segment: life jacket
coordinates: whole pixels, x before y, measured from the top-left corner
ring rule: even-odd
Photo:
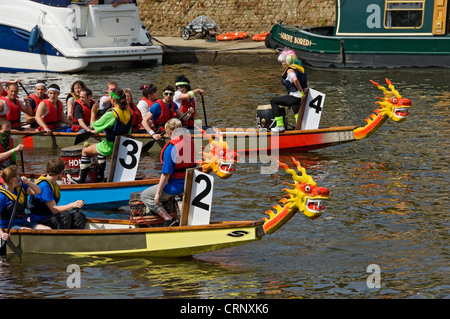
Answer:
[[[71,93],[67,93],[69,94],[67,95],[65,100],[67,104],[67,102],[71,97],[73,97],[75,101],[79,99],[79,95],[78,97],[74,92],[69,92]]]
[[[48,207],[46,203],[37,198],[33,195],[34,196],[30,196],[30,210],[32,215],[37,215],[43,217],[48,216],[53,214],[51,210]],[[45,173],[44,175],[40,176],[35,182],[35,184],[39,186],[39,184],[43,182],[47,182],[51,187],[53,192],[56,204],[59,202],[60,198],[60,188],[58,184],[53,182],[53,181],[46,177]]]
[[[175,106],[174,102],[171,102],[170,108],[165,104],[163,100],[160,99],[155,102],[159,104],[161,110],[161,114],[158,118],[157,120],[153,120],[153,123],[156,127],[161,129],[161,131],[164,131],[164,126],[173,116]]]
[[[58,100],[57,101],[57,106],[56,106],[51,102],[47,99],[42,100],[47,106],[48,111],[46,115],[42,118],[45,123],[50,130],[52,130],[56,129],[60,127],[61,118],[62,118],[63,107],[62,103]],[[44,131],[43,127],[39,126],[38,129],[40,131]]]
[[[105,129],[106,137],[107,141],[114,141],[116,136],[129,133],[132,123],[132,115],[128,108],[126,110],[122,110],[117,107],[107,110],[113,112],[116,119],[114,126],[110,128]]]
[[[85,106],[87,105],[82,104],[81,99],[79,99],[75,101],[75,102],[72,109],[72,121],[73,123],[71,127],[71,131],[74,132],[80,131],[82,128],[79,124],[77,119],[75,119],[74,114],[75,107],[77,104],[81,106],[83,111],[83,119],[87,126],[91,125],[90,124],[91,116],[91,109],[93,105],[95,102],[92,98],[90,101],[90,106]]]
[[[187,112],[191,106],[192,107],[194,108],[194,112],[192,114],[191,112],[191,117],[186,120],[182,120],[183,126],[189,127],[193,127],[194,125],[194,119],[195,109],[196,104],[194,98],[190,98],[188,99],[182,100],[182,102],[180,108],[180,109],[184,115]]]
[[[13,210],[15,202],[17,199],[18,195],[17,195],[3,187],[0,187],[0,193],[9,198],[10,202],[1,210],[0,215],[0,220],[10,220]],[[27,204],[27,198],[25,189],[22,189],[21,193],[19,194],[19,198],[16,212],[15,219],[26,219],[25,211]],[[16,192],[18,192],[20,188],[16,186]]]
[[[283,85],[284,85],[286,89],[288,94],[292,92],[297,92],[298,90],[296,86],[291,82],[287,80],[287,75],[288,75],[287,71],[290,69],[294,70],[296,74],[296,76],[302,88],[303,89],[307,88],[307,78],[306,73],[302,67],[297,67],[296,65],[292,65],[288,67],[287,67],[284,72],[283,72],[281,81]]]
[[[139,130],[142,129],[142,124],[141,126],[142,120],[142,115],[140,111],[134,103],[132,103],[130,107],[129,105],[128,108],[132,114],[132,123],[133,131]]]
[[[193,140],[189,134],[185,134],[183,135],[177,136],[172,139],[165,144],[161,152],[160,160],[163,165],[164,152],[169,145],[172,144],[176,147],[177,154],[174,172],[171,174],[171,178],[176,179],[184,179],[185,175],[186,169],[196,167],[195,154],[195,146]]]
[[[34,108],[32,103],[30,103],[33,113],[34,116],[37,107],[43,99],[40,99],[36,94],[33,94],[29,95],[29,98],[34,101]],[[46,95],[45,93],[44,99],[47,99],[48,97],[47,93]]]
[[[143,97],[139,100],[142,101],[146,102],[146,103],[148,107],[149,110],[150,108],[150,107],[156,102],[149,99],[147,97]]]
[[[4,115],[0,115],[0,118],[5,118],[11,123],[11,127],[15,129],[20,129],[21,125],[20,119],[21,117],[21,111],[18,105],[19,105],[20,102],[17,98],[14,104],[9,98],[5,97],[0,97],[0,99],[7,103],[9,109],[8,113]]]
[[[14,144],[13,141],[13,140],[10,136],[9,138],[9,148],[8,150],[12,149]],[[13,160],[12,155],[11,156],[7,158],[2,161],[0,161],[0,168],[1,166],[4,162],[10,160],[8,161],[12,161]],[[6,149],[5,151],[5,149],[1,143],[0,144],[0,153],[3,153],[7,151]],[[1,181],[1,177],[0,179]]]

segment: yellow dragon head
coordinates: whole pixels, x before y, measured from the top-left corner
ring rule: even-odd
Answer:
[[[371,80],[371,84],[372,83],[377,86],[378,89],[383,91],[385,97],[376,97],[381,101],[375,102],[380,105],[380,108],[375,112],[380,113],[384,113],[396,122],[401,122],[405,120],[411,106],[411,102],[408,98],[403,98],[395,88],[391,81],[386,78],[386,82],[390,90],[390,91],[385,88],[378,83]]]
[[[305,170],[295,158],[292,158],[294,163],[297,165],[297,169],[302,175],[298,175],[294,169],[290,169],[287,164],[279,162],[280,165],[289,173],[293,176],[294,184],[284,183],[293,189],[282,189],[288,193],[287,197],[279,200],[284,204],[282,208],[279,204],[274,206],[276,212],[270,210],[265,213],[269,215],[269,218],[262,218],[265,220],[264,229],[266,233],[270,234],[274,232],[287,222],[298,210],[308,217],[313,219],[321,216],[322,212],[325,208],[324,202],[329,198],[329,190],[324,187],[318,187],[316,183],[311,176],[307,175]]]
[[[215,134],[207,134],[204,129],[198,128],[202,133],[204,138],[209,139],[209,144],[203,148],[202,153],[202,159],[197,162],[201,167],[204,173],[210,173],[212,170],[220,179],[226,179],[232,176],[232,175],[235,170],[235,164],[237,161],[237,153],[233,151],[230,151],[228,144],[223,140],[223,137],[218,129],[213,128]]]
[[[371,81],[379,89],[383,91],[385,97],[376,97],[380,101],[375,102],[380,105],[366,120],[367,124],[363,127],[356,128],[353,132],[356,139],[361,139],[370,135],[373,133],[389,118],[396,122],[401,122],[405,120],[411,106],[411,102],[408,98],[403,98],[395,88],[391,81],[386,78],[386,82],[390,90],[388,90],[377,82]]]

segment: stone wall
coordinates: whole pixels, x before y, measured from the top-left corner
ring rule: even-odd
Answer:
[[[142,22],[153,36],[179,36],[183,26],[187,26],[196,16],[205,15],[211,17],[219,26],[224,33],[242,31],[253,35],[270,31],[271,26],[280,19],[287,24],[293,24],[303,26],[313,26],[334,25],[335,17],[335,0],[292,0],[288,1],[282,0],[191,0],[137,0]]]

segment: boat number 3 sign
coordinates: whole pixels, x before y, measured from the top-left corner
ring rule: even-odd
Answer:
[[[323,111],[324,104],[325,98],[325,94],[313,89],[309,89],[306,104],[307,107],[305,108],[304,115],[301,127],[302,130],[314,129],[318,129],[319,127],[321,115]]]
[[[183,210],[184,217],[181,222],[183,225],[183,220],[188,225],[205,225],[209,224],[211,212],[214,181],[212,176],[195,169],[193,169],[188,172],[186,180]],[[186,212],[187,214],[187,221],[186,218]],[[189,209],[187,212],[187,206]]]
[[[111,162],[110,175],[108,180],[113,182],[124,181],[131,181],[135,180],[136,175],[140,157],[143,143],[139,141],[122,136],[117,136],[115,142],[114,149]]]

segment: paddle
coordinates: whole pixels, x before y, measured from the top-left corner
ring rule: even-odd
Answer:
[[[14,203],[13,211],[12,211],[9,223],[6,234],[10,234],[10,230],[12,225],[12,223],[16,214],[18,203],[23,187],[23,183],[24,182],[20,181],[20,186],[16,201]],[[2,240],[2,243],[0,249],[3,249],[3,247],[6,243],[7,242]]]
[[[29,96],[29,93],[28,92],[22,84],[20,81],[19,84],[22,88],[27,96]]]
[[[201,96],[203,109],[205,122],[205,126],[208,126],[207,123],[206,110],[204,100],[204,98],[203,93]]]
[[[21,162],[22,172],[23,173],[25,173],[24,164],[23,155],[23,151],[20,151]]]
[[[83,133],[79,133],[76,137],[74,144],[75,145],[76,145],[85,141],[95,134],[91,132],[85,132]]]
[[[158,140],[154,139],[148,142],[143,146],[141,151],[144,152],[146,152],[152,148],[155,142],[159,142],[157,143],[162,147],[164,146],[164,142],[162,140]],[[187,112],[180,116],[178,119],[181,120],[189,113],[190,113],[188,110]],[[165,137],[165,133],[161,134],[161,137]]]

